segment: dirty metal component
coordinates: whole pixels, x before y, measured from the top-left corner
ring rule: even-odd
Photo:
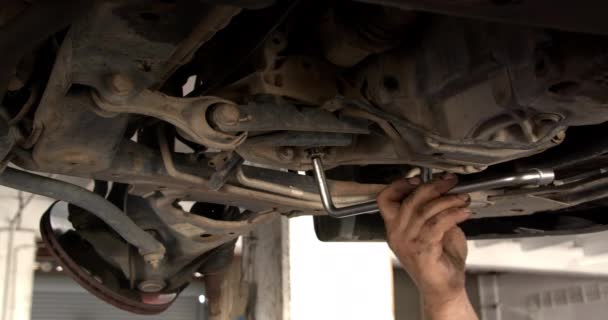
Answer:
[[[432,181],[432,177],[433,173],[432,169],[424,167],[422,169],[421,167],[420,174],[421,178],[424,183],[427,183]]]
[[[384,163],[395,163],[389,159],[395,159],[394,150],[390,142],[383,136],[376,135],[372,137],[365,135],[361,135],[351,144],[341,147],[333,147],[326,145],[321,145],[320,141],[314,144],[320,145],[328,148],[323,148],[325,152],[325,160],[328,167],[334,167],[343,164]],[[293,151],[293,157],[288,161],[283,160],[279,156],[282,146],[278,146],[268,143],[256,143],[256,139],[252,139],[252,143],[246,142],[237,148],[237,152],[245,159],[250,162],[268,166],[272,166],[284,168],[296,171],[306,171],[312,169],[312,164],[308,156],[309,146],[302,147],[294,145],[290,146]],[[370,161],[370,157],[363,157],[362,154],[372,155],[375,157]],[[407,162],[402,160],[404,164]]]
[[[287,34],[276,29],[267,37],[257,58],[256,71],[225,87],[213,93],[238,102],[244,93],[249,96],[262,95],[268,95],[291,98],[305,104],[320,105],[334,97],[338,92],[338,85],[337,68],[333,65],[320,57],[309,55],[295,55],[281,56],[280,54],[287,46]]]
[[[178,191],[182,193],[181,199],[246,207],[257,211],[266,210],[274,207],[281,208],[281,212],[288,212],[297,208],[308,208],[307,211],[322,210],[321,204],[317,202],[308,202],[286,197],[281,197],[236,186],[229,183],[216,192],[210,190],[188,180],[179,179],[168,174],[164,166],[162,158],[158,153],[140,144],[125,140],[114,158],[111,169],[92,173],[91,176],[97,179],[125,183],[132,185],[131,194],[143,196],[148,196],[156,191]],[[185,173],[198,176],[207,180],[213,173],[208,167],[195,162],[194,163],[176,155],[174,159],[176,168]]]
[[[274,146],[305,147],[307,148],[314,147],[340,146],[342,147],[350,145],[354,142],[354,138],[352,134],[342,133],[312,132],[298,132],[289,131],[285,132],[280,132],[248,138],[246,142],[248,146],[256,145],[263,146]],[[290,156],[286,158],[280,158],[285,161],[292,161],[295,151],[291,148],[280,148],[279,152],[285,152],[287,149]],[[278,154],[281,156],[285,154]]]
[[[472,202],[470,207],[475,213],[469,221],[460,226],[465,232],[468,238],[496,238],[500,233],[510,237],[519,236],[530,236],[529,233],[514,232],[508,229],[519,225],[537,225],[538,229],[545,230],[539,235],[553,235],[571,233],[576,233],[576,228],[582,232],[596,232],[606,228],[582,228],[585,224],[580,222],[568,227],[557,228],[565,221],[561,222],[563,213],[558,210],[565,209],[565,215],[576,212],[578,205],[607,197],[608,177],[605,170],[595,170],[582,173],[567,179],[556,180],[550,185],[533,188],[522,188],[510,190],[493,190],[471,193]],[[385,241],[385,228],[381,217],[377,215],[361,215],[340,219],[334,219],[330,217],[318,216],[314,217],[317,236],[323,241]],[[582,205],[582,211],[589,210],[589,205]],[[538,212],[542,212],[543,217],[539,217]]]
[[[11,168],[6,168],[4,172],[0,175],[0,184],[7,187],[53,198],[65,201],[87,210],[102,220],[111,227],[128,242],[139,249],[139,252],[147,262],[161,261],[164,257],[165,251],[165,247],[159,242],[147,233],[141,229],[128,218],[116,207],[102,197],[83,188],[69,183],[21,171]]]
[[[201,186],[205,186],[208,184],[207,180],[197,176],[181,172],[175,166],[173,159],[172,152],[169,148],[169,143],[167,139],[166,135],[164,131],[164,127],[160,126],[157,130],[157,135],[163,163],[165,169],[169,175],[177,179],[183,180]]]
[[[177,98],[168,96],[161,93],[148,90],[144,90],[123,103],[118,104],[110,102],[94,90],[91,95],[97,107],[103,111],[102,115],[108,115],[107,113],[123,114],[127,113],[144,115],[162,119],[174,125],[179,129],[183,136],[190,140],[204,145],[208,147],[223,150],[231,150],[235,148],[244,141],[247,135],[246,133],[235,135],[228,134],[214,130],[207,120],[207,112],[213,105],[220,104],[232,104],[229,101],[215,97],[185,98]]]
[[[240,233],[236,233],[234,227],[225,230],[201,227],[190,223],[189,219],[175,219],[164,210],[179,210],[175,197],[168,201],[158,194],[147,199],[126,194],[127,189],[120,189],[117,194],[124,193],[114,200],[124,203],[124,212],[138,226],[163,243],[171,254],[154,266],[142,262],[141,257],[131,253],[130,246],[86,212],[70,210],[68,218],[77,233],[79,239],[86,241],[95,250],[89,250],[99,256],[98,260],[77,260],[79,265],[101,279],[101,283],[109,290],[125,296],[125,299],[148,302],[144,299],[151,293],[162,295],[178,293],[191,279],[193,272],[212,269],[215,262],[210,260],[217,256],[222,257],[232,252],[227,252],[224,246],[234,242]],[[232,219],[241,214],[237,207],[226,208],[220,205],[213,205],[226,210],[211,213],[207,210],[192,212],[193,215],[210,214],[218,219]],[[62,248],[76,258],[83,256],[77,248],[70,246]],[[116,271],[105,275],[97,275],[99,263],[103,265],[103,269]],[[208,224],[213,226],[216,220],[208,218]],[[243,221],[255,225],[255,221]]]
[[[565,143],[556,148],[548,150],[544,153],[536,156],[524,159],[518,160],[518,167],[525,168],[529,168],[538,167],[543,165],[557,169],[567,169],[582,165],[600,158],[608,152],[608,139],[589,139],[586,137],[602,137],[608,129],[608,122],[600,125],[580,128],[580,133],[567,139]]]
[[[2,54],[0,57],[0,70],[0,100],[4,97],[11,74],[13,74],[20,59],[54,33],[59,31],[67,26],[73,21],[91,8],[94,3],[75,0],[61,0],[59,1],[38,1],[29,5],[21,12],[16,16],[12,18],[0,27],[0,51]]]
[[[200,2],[212,4],[219,4],[228,6],[232,6],[241,8],[254,9],[260,9],[268,7],[274,5],[276,2],[276,0],[199,0]]]
[[[26,101],[21,107],[18,113],[8,121],[8,125],[10,126],[14,126],[20,122],[31,110],[37,100],[40,96],[39,95],[39,88],[37,87],[33,87],[30,91],[28,99]]]
[[[450,190],[449,194],[468,193],[477,191],[508,187],[526,185],[544,185],[552,183],[555,177],[553,171],[536,169],[532,171],[524,173],[502,177],[470,184],[462,184]],[[329,215],[336,218],[340,218],[372,213],[377,213],[379,209],[375,200],[345,207],[336,208],[332,199],[330,191],[326,181],[322,160],[319,156],[313,156],[312,158],[314,169],[314,173],[317,184],[323,205]]]
[[[167,246],[168,252],[174,253],[159,263],[157,267],[152,268],[138,262],[137,257],[131,256],[130,260],[136,262],[133,267],[118,255],[116,259],[111,253],[117,251],[115,246],[107,247],[107,240],[98,234],[84,230],[78,230],[95,248],[105,259],[114,261],[128,278],[140,281],[144,281],[149,285],[154,284],[157,288],[163,285],[162,292],[173,292],[183,287],[190,279],[193,272],[206,263],[210,255],[214,255],[215,249],[233,241],[239,235],[229,230],[210,230],[193,224],[187,219],[175,219],[165,211],[170,210],[181,211],[176,198],[164,199],[162,195],[153,195],[146,199],[128,194],[126,202],[125,212],[135,223],[153,235]],[[229,213],[240,213],[237,208],[215,205],[223,210],[214,215],[215,219],[209,218],[212,222],[216,219],[233,219],[239,217]],[[185,215],[209,214],[209,212],[192,212]],[[149,286],[145,290],[152,290]]]
[[[213,242],[218,244],[214,247],[235,239],[240,235],[246,233],[259,224],[265,223],[276,218],[281,214],[277,211],[272,209],[256,213],[241,219],[226,221],[212,219],[201,215],[189,213],[171,204],[182,196],[182,192],[175,192],[167,191],[160,197],[151,197],[151,203],[159,217],[171,228],[185,236],[192,238],[199,238],[199,242]]]
[[[158,152],[131,141],[125,140],[114,157],[111,168],[89,174],[96,179],[131,184],[130,194],[148,197],[158,191],[164,194],[171,191],[178,199],[214,203],[244,207],[256,212],[276,208],[280,213],[285,214],[292,212],[314,214],[321,214],[323,209],[318,197],[314,201],[300,199],[296,197],[270,193],[260,190],[238,186],[236,182],[229,180],[219,191],[213,191],[207,188],[201,188],[200,184],[169,175]],[[240,166],[247,172],[247,176],[258,180],[274,176],[280,188],[298,190],[305,190],[313,195],[316,189],[313,178],[295,174],[266,169]],[[359,196],[359,201],[370,200],[369,195],[374,195],[384,186],[341,182],[334,184],[328,181],[333,190],[333,196],[338,197]],[[197,162],[193,162],[182,156],[176,155],[173,159],[175,167],[181,172],[207,179],[214,173],[208,167]],[[27,161],[19,161],[21,165],[26,165]],[[260,175],[255,173],[260,170]]]
[[[13,147],[15,143],[13,135],[11,133],[10,127],[8,121],[4,118],[4,114],[0,111],[0,162],[4,161],[4,160],[10,152]],[[5,168],[0,167],[0,173]]]
[[[312,177],[298,175],[267,169],[244,166],[237,170],[236,177],[238,182],[242,185],[253,189],[266,191],[298,199],[309,201],[319,201],[319,194],[314,181]],[[377,184],[359,184],[354,182],[340,181],[327,181],[333,193],[332,198],[335,203],[342,205],[355,204],[374,199],[376,193],[383,189],[386,186]]]
[[[212,119],[213,123],[220,127],[232,127],[237,125],[242,118],[239,108],[233,104],[221,104],[214,107],[212,113]],[[247,118],[242,120],[247,121]]]
[[[278,158],[282,160],[288,162],[292,160],[293,160],[295,152],[293,148],[289,147],[282,147],[278,149]]]
[[[230,25],[202,46],[193,58],[192,63],[195,67],[199,85],[187,96],[197,96],[214,94],[224,86],[243,76],[242,70],[251,66],[250,70],[259,70],[266,69],[266,65],[259,65],[260,61],[265,59],[259,57],[264,55],[261,48],[270,39],[276,43],[278,39],[277,51],[285,47],[281,40],[285,40],[280,27],[302,2],[298,0],[288,0],[286,1],[279,1],[274,5],[262,10],[245,10],[233,19]],[[236,44],[239,48],[234,50]]]
[[[131,312],[141,314],[157,314],[163,312],[174,302],[177,295],[176,293],[168,294],[147,296],[128,294],[124,292],[118,292],[109,288],[107,284],[101,282],[99,277],[92,273],[92,270],[86,270],[81,267],[88,261],[90,264],[94,260],[90,258],[84,261],[80,261],[81,254],[77,255],[73,252],[66,251],[59,240],[51,223],[51,211],[50,209],[41,217],[40,228],[42,239],[52,255],[63,268],[66,273],[79,284],[88,291],[100,299],[120,309]],[[96,258],[99,268],[111,268],[111,266],[103,265],[104,261],[95,255],[91,255]],[[112,274],[104,271],[106,277]],[[73,240],[71,244],[73,246]]]
[[[226,185],[227,180],[232,173],[243,163],[244,159],[237,154],[233,154],[221,169],[214,173],[211,177],[209,181],[208,186],[211,190],[216,191],[220,189],[225,183]]]
[[[241,12],[241,8],[231,5],[227,6],[223,5],[213,5],[200,8],[201,16],[197,18],[199,22],[192,30],[188,36],[184,38],[176,49],[162,67],[161,75],[157,83],[152,89],[159,89],[179,67],[189,62],[197,50],[205,43],[209,40],[219,31],[226,27],[234,16]]]
[[[542,27],[554,29],[594,34],[608,34],[608,25],[602,12],[608,9],[608,5],[604,1],[590,0],[582,0],[575,3],[565,0],[512,1],[513,0],[497,1],[476,0],[472,1],[457,1],[441,0],[437,1],[417,0],[360,0],[364,2],[378,4],[409,10],[424,11],[447,15],[466,17],[476,19],[502,22],[517,25],[525,25]]]
[[[108,168],[125,131],[129,120],[127,116],[121,115],[111,118],[102,118],[94,112],[95,108],[86,90],[69,90],[71,86],[72,46],[72,32],[68,32],[57,54],[51,74],[35,114],[31,138],[22,144],[24,148],[34,146],[32,157],[41,171],[58,172],[75,174],[103,170]],[[94,147],[91,141],[95,141]]]
[[[36,115],[36,124],[42,131],[34,147],[32,155],[34,160],[42,170],[63,172],[72,174],[103,170],[108,168],[123,136],[129,120],[126,115],[121,115],[111,118],[104,118],[94,112],[94,106],[85,92],[75,93],[60,98],[56,104],[45,103],[38,108]],[[91,145],[91,141],[95,141],[95,146]]]
[[[127,2],[121,1],[98,1],[93,9],[72,25],[72,42],[70,66],[70,76],[71,82],[95,88],[104,96],[111,96],[112,92],[107,85],[107,76],[119,72],[127,76],[134,87],[133,94],[148,88],[158,89],[173,72],[191,53],[220,29],[224,27],[239,10],[238,8],[218,7],[195,1],[172,2],[136,0]]]
[[[236,106],[237,110],[223,106],[218,109],[214,109],[212,119],[220,120],[215,123],[219,129],[225,132],[266,131],[301,131],[342,133],[365,134],[369,133],[366,122],[362,122],[352,118],[341,118],[334,114],[325,110],[314,107],[306,107],[298,108],[294,105],[286,103],[252,103]],[[230,116],[229,123],[226,122],[228,113]],[[238,118],[238,122],[234,123],[234,118]]]
[[[436,162],[473,169],[535,154],[560,144],[564,140],[566,127],[601,123],[608,119],[606,108],[607,95],[600,77],[608,71],[603,50],[608,44],[607,38],[590,36],[584,38],[569,34],[548,34],[542,30],[492,24],[453,18],[442,18],[425,31],[418,49],[404,48],[376,55],[361,67],[352,95],[363,94],[364,98],[357,98],[347,103],[390,121],[401,134],[408,149],[409,158],[415,162]],[[450,52],[450,60],[443,60],[442,52]],[[596,64],[590,61],[603,61]]]
[[[166,285],[166,284],[163,280],[159,280],[150,279],[142,281],[138,284],[138,289],[142,292],[149,293],[153,293],[160,292]]]
[[[389,121],[379,116],[375,115],[363,110],[354,108],[345,108],[339,111],[341,115],[370,120],[371,121],[379,126],[389,138],[391,140],[394,152],[399,158],[409,158],[409,152],[400,133],[395,128]]]
[[[533,186],[543,186],[551,184],[556,179],[553,170],[543,169],[532,169],[530,171],[513,175],[501,177],[465,184],[459,185],[452,189],[448,194],[468,193],[478,191],[526,185]]]
[[[325,174],[320,157],[313,157],[312,159],[315,178],[318,186],[322,204],[330,217],[340,218],[364,214],[376,213],[379,211],[378,206],[375,200],[339,208],[336,208],[332,200],[330,191],[326,181]]]
[[[397,46],[404,40],[408,38],[407,32],[414,20],[416,14],[411,11],[405,11],[379,6],[350,2],[344,2],[331,9],[321,18],[319,34],[325,57],[333,64],[344,67],[351,67],[356,65],[372,54],[386,51]]]
[[[334,97],[338,92],[337,87],[338,79],[336,75],[336,67],[322,59],[312,56],[287,56],[276,60],[282,63],[274,63],[270,65],[280,65],[274,69],[267,70],[254,73],[228,86],[216,94],[233,98],[240,96],[245,92],[249,95],[258,95],[263,94],[286,97],[311,105],[320,105]]]
[[[128,76],[124,74],[118,73],[114,73],[116,74],[111,75],[108,80],[108,84],[109,88],[113,94],[120,96],[129,96],[133,92],[134,88],[134,84]]]

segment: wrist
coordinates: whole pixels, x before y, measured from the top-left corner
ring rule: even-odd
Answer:
[[[433,320],[451,319],[458,320],[468,320],[477,319],[477,317],[464,288],[457,292],[448,296],[432,295],[434,296],[423,296],[422,299],[423,306],[426,319]]]

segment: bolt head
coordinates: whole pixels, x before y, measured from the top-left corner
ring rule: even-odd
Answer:
[[[7,86],[8,91],[17,91],[21,89],[25,86],[25,83],[20,79],[16,77],[14,77],[9,80],[8,87]]]
[[[124,74],[118,73],[112,75],[109,82],[110,88],[112,92],[118,95],[125,96],[129,95],[134,89],[134,85],[130,78]]]
[[[429,137],[428,136],[425,140],[426,144],[430,147],[432,148],[436,148],[440,147],[440,143],[437,141]]]
[[[165,288],[166,284],[163,280],[157,279],[148,279],[150,280],[146,280],[139,282],[138,287],[139,291],[147,293],[152,293],[159,292],[164,288]]]
[[[232,104],[223,103],[215,107],[213,114],[213,119],[216,124],[221,125],[229,126],[233,126],[237,125],[241,116],[240,112],[237,106]]]
[[[278,150],[278,156],[281,160],[286,161],[292,161],[295,155],[295,151],[293,148],[289,147],[283,147]]]
[[[566,132],[564,131],[559,131],[551,140],[552,142],[556,144],[559,144],[564,141],[564,140],[566,136]]]

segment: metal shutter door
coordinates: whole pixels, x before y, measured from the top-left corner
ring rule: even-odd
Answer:
[[[37,276],[35,280],[31,319],[36,320],[155,320],[159,319],[184,320],[204,319],[203,313],[204,307],[198,301],[198,295],[191,288],[182,294],[174,304],[165,312],[155,316],[139,316],[118,309],[104,303],[78,286],[75,282],[64,276]]]

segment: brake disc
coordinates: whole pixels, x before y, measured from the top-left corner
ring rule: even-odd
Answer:
[[[158,314],[166,310],[176,299],[179,292],[170,293],[152,294],[141,293],[128,285],[123,284],[129,280],[119,276],[119,272],[111,272],[116,269],[96,254],[94,249],[73,230],[59,235],[53,229],[51,221],[52,205],[44,214],[41,219],[40,228],[42,239],[52,255],[67,274],[85,289],[98,298],[120,309],[133,313],[148,315]],[[69,250],[67,246],[74,249]],[[83,266],[90,266],[89,269]]]

